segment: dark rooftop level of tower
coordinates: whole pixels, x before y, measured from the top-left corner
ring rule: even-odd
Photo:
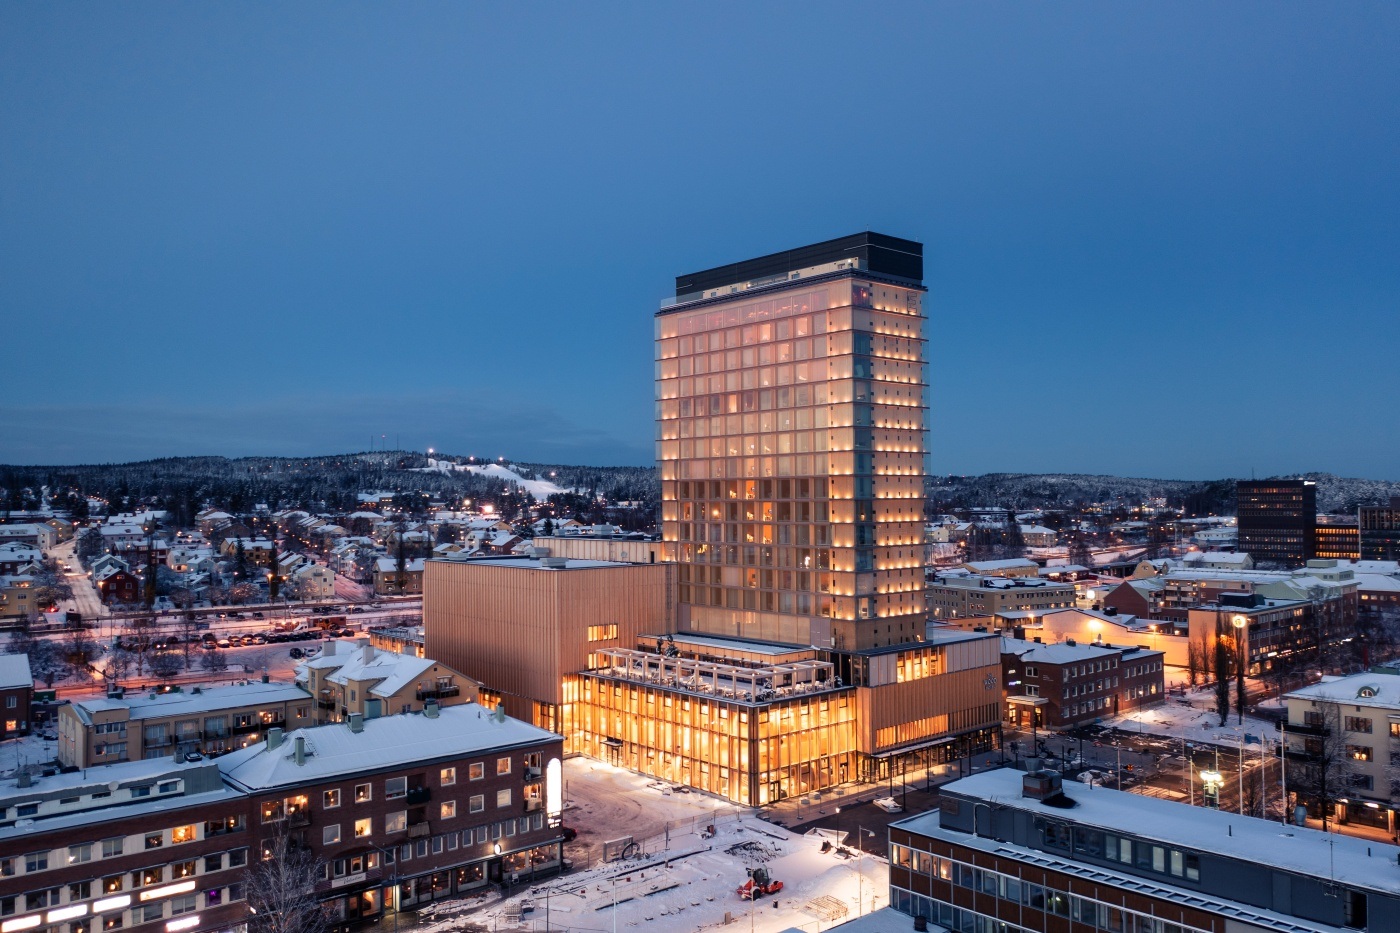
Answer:
[[[676,297],[746,281],[781,275],[804,268],[845,259],[859,259],[864,270],[919,282],[923,280],[923,245],[917,242],[868,231],[715,268],[678,276],[676,280]]]

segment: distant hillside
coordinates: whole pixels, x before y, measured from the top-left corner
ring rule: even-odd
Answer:
[[[930,478],[928,496],[943,508],[1002,505],[1017,508],[1084,506],[1095,503],[1132,505],[1154,497],[1166,498],[1171,505],[1186,508],[1192,513],[1233,514],[1236,478],[1192,481],[1079,474],[994,474],[975,476],[947,476]],[[1400,482],[1338,477],[1327,473],[1310,473],[1302,476],[1318,485],[1318,509],[1323,512],[1355,512],[1357,505],[1385,503],[1389,496],[1400,495]]]

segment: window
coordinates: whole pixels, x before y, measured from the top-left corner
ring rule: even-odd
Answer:
[[[108,839],[102,841],[102,857],[107,858],[123,855],[124,837],[117,837]]]
[[[443,786],[450,786],[456,783],[456,767],[447,767],[440,770],[440,784]]]
[[[283,800],[279,799],[264,801],[261,806],[262,821],[264,824],[279,821],[285,818],[285,810]]]
[[[446,819],[455,818],[457,805],[456,801],[446,801],[441,804],[440,811],[440,819]]]
[[[617,623],[597,625],[591,625],[587,627],[587,641],[592,642],[619,638],[619,628]]]
[[[135,922],[141,923],[155,921],[161,919],[163,915],[164,903],[153,903],[139,906],[133,912]]]
[[[405,831],[407,827],[407,811],[397,811],[387,815],[385,819],[385,833],[390,834]]]
[[[196,860],[189,860],[172,864],[172,880],[177,880],[185,878],[192,877],[196,874]]]
[[[223,864],[223,857],[222,852],[205,856],[204,872],[208,873],[222,870]]]
[[[390,778],[385,781],[385,798],[390,800],[404,798],[407,794],[407,777],[400,777]]]
[[[1356,761],[1369,762],[1373,760],[1373,752],[1372,747],[1359,745],[1347,745],[1346,749],[1348,758]]]
[[[133,786],[130,790],[130,796],[133,798],[141,798],[149,796],[151,792],[151,785],[140,785],[138,786]]]
[[[193,825],[176,826],[172,831],[172,844],[178,844],[194,841],[196,838],[196,827]]]
[[[86,863],[92,859],[92,844],[82,844],[80,845],[70,846],[68,850],[68,864]]]
[[[512,798],[512,792],[510,788],[505,788],[497,791],[496,798],[496,804],[497,808],[510,807]]]
[[[330,845],[337,844],[341,841],[340,828],[339,824],[334,824],[323,827],[323,845]]]
[[[123,926],[123,914],[119,912],[114,914],[104,915],[102,918],[102,930],[107,931],[119,929]]]
[[[102,882],[102,892],[105,894],[110,894],[122,891],[124,884],[124,875],[115,875],[104,878]]]
[[[163,866],[152,867],[138,872],[132,872],[133,887],[139,887],[159,884],[164,881],[164,873]]]
[[[369,783],[355,785],[354,794],[354,802],[358,804],[368,802],[372,800],[372,789]]]
[[[83,881],[81,882],[73,883],[69,885],[69,901],[74,902],[87,899],[91,897],[91,881]]]
[[[1372,720],[1366,717],[1346,716],[1344,726],[1346,731],[1368,734],[1372,732]]]
[[[234,849],[228,853],[229,858],[228,865],[231,868],[240,867],[247,864],[247,848]]]
[[[172,917],[178,915],[191,912],[197,909],[197,896],[192,893],[175,897],[170,900]]]
[[[372,818],[364,818],[355,820],[354,829],[355,838],[362,838],[369,837],[372,832]]]
[[[484,795],[474,795],[469,798],[469,813],[478,813],[484,810]]]
[[[469,765],[469,780],[481,780],[484,776],[484,763],[478,762]]]
[[[47,870],[48,866],[48,860],[49,854],[47,850],[42,852],[30,853],[25,856],[25,872],[29,873]]]
[[[497,759],[496,774],[500,776],[511,774],[511,760],[508,756]]]
[[[323,809],[333,809],[340,807],[340,793],[339,789],[326,790],[323,794]]]

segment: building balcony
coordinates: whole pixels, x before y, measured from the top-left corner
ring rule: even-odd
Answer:
[[[406,800],[409,805],[417,805],[426,804],[431,798],[430,788],[426,787],[408,788]]]
[[[421,689],[416,692],[416,698],[421,702],[430,699],[442,699],[460,696],[460,687],[455,685],[450,686],[443,686],[427,689]]]
[[[330,711],[334,711],[337,707],[336,701],[332,700],[317,700],[316,704],[319,709]]]
[[[427,821],[410,824],[408,828],[408,838],[420,838],[430,836],[430,827]]]
[[[1325,724],[1305,724],[1285,723],[1280,721],[1275,723],[1276,730],[1282,732],[1304,736],[1322,737],[1330,734],[1330,730]]]
[[[543,809],[543,800],[540,798],[527,798],[525,801],[525,811],[528,812],[538,811]]]
[[[311,816],[309,811],[304,810],[293,814],[288,817],[288,826],[291,828],[303,828],[311,826]]]
[[[255,733],[259,731],[263,728],[261,723],[256,722],[243,725],[234,725],[231,732],[235,735],[245,735]]]

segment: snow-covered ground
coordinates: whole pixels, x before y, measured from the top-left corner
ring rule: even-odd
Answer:
[[[800,836],[746,814],[718,824],[716,836],[704,839],[702,833],[672,834],[669,851],[658,849],[633,862],[612,862],[552,879],[510,899],[487,902],[445,902],[421,916],[421,928],[438,933],[468,929],[471,923],[488,930],[544,930],[547,909],[549,930],[606,931],[615,928],[693,931],[723,926],[727,917],[762,933],[777,933],[794,927],[815,932],[888,904],[888,864],[851,850],[848,857],[821,851],[822,836]],[[752,902],[742,899],[734,890],[747,879],[747,869],[761,865],[785,885],[781,893]]]
[[[1124,730],[1158,735],[1200,743],[1238,745],[1248,734],[1272,742],[1278,733],[1272,722],[1246,714],[1241,725],[1237,713],[1232,710],[1227,723],[1222,726],[1214,710],[1215,700],[1212,690],[1199,689],[1187,693],[1184,697],[1168,696],[1164,705],[1126,713],[1104,720],[1104,724]]]
[[[57,742],[43,738],[39,733],[29,735],[0,742],[0,778],[11,777],[19,766],[39,766],[56,764],[57,750]]]
[[[570,491],[546,480],[527,479],[507,467],[497,464],[476,465],[472,464],[462,464],[429,458],[426,471],[448,473],[453,471],[466,472],[515,483],[542,502],[550,495]]]

